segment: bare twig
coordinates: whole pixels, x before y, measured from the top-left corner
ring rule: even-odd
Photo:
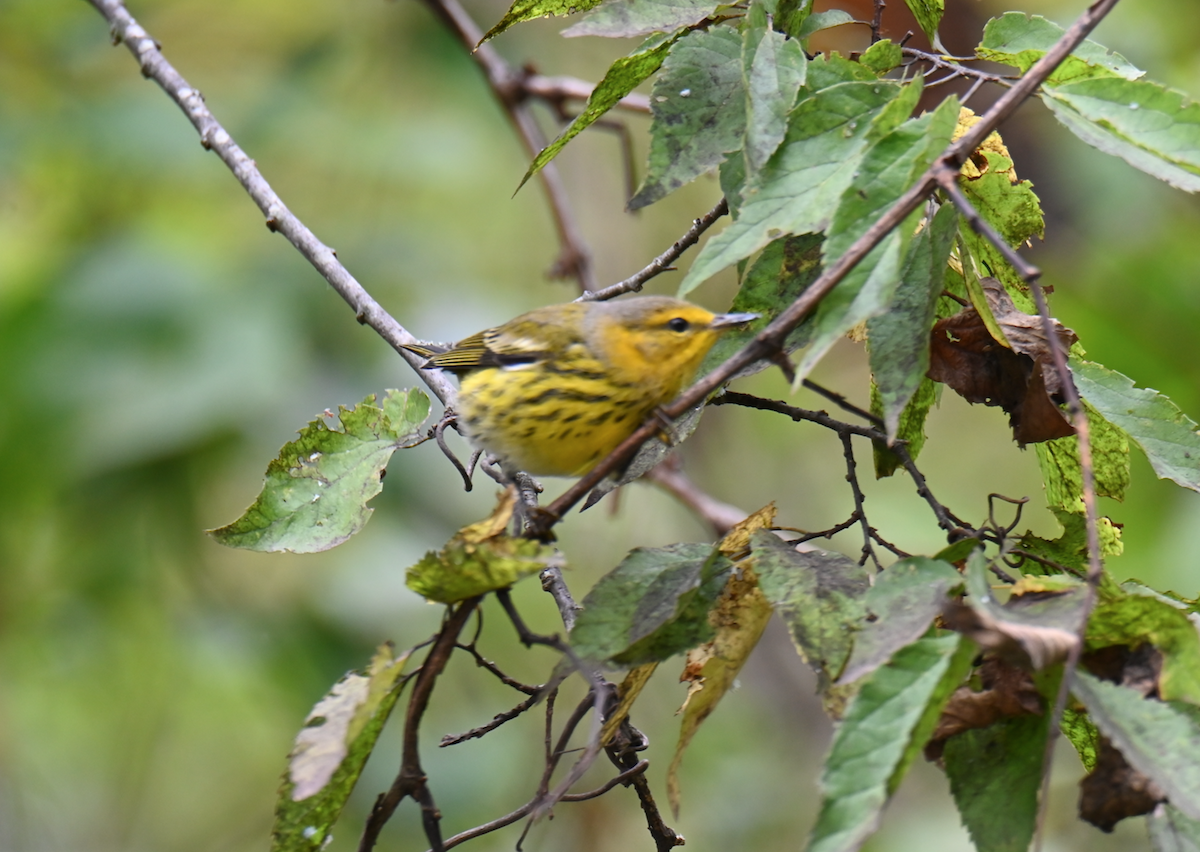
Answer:
[[[478,604],[480,598],[473,598],[461,603],[450,612],[424,661],[411,694],[405,720],[401,767],[390,789],[377,799],[365,826],[359,845],[359,852],[369,852],[374,846],[382,829],[403,799],[410,796],[420,805],[424,830],[434,852],[444,849],[439,828],[440,816],[426,782],[419,755],[419,728],[435,684],[456,646],[458,637]]]
[[[723,197],[709,212],[694,220],[691,227],[670,247],[641,270],[623,281],[597,291],[586,292],[575,301],[607,300],[628,292],[639,292],[645,283],[659,274],[672,268],[672,264],[690,247],[695,244],[707,229],[718,219],[728,213],[728,202]]]
[[[985,138],[1023,103],[1116,4],[1117,0],[1096,0],[1036,64],[997,100],[963,136],[949,145],[924,174],[790,305],[740,350],[661,410],[668,417],[676,418],[706,398],[742,369],[781,350],[786,337],[859,262],[913,211],[920,207],[938,184],[938,177],[946,169],[958,170]],[[542,535],[602,480],[629,460],[641,445],[660,430],[659,417],[651,417],[589,472],[543,510],[534,534]]]
[[[974,61],[975,57],[948,57],[909,47],[902,47],[902,53],[919,61],[930,63],[933,70],[944,70],[950,72],[948,79],[955,77],[965,77],[974,79],[981,83],[994,83],[1007,87],[1012,85],[1013,81],[1020,79],[1019,76],[1000,75],[983,71],[961,64],[964,61]]]
[[[509,116],[531,159],[545,147],[546,141],[527,103],[530,93],[527,83],[532,74],[529,70],[512,66],[489,44],[479,44],[484,34],[456,0],[426,0],[427,6],[450,27],[483,72],[492,91]],[[590,255],[571,210],[564,185],[554,163],[548,163],[538,174],[550,205],[561,245],[560,254],[550,271],[552,278],[575,278],[582,292],[596,288]]]
[[[122,0],[89,0],[109,23],[114,43],[123,43],[138,62],[144,76],[154,80],[185,114],[199,133],[202,145],[219,156],[263,213],[269,228],[285,236],[352,308],[359,322],[372,328],[415,370],[420,378],[445,405],[453,402],[456,392],[454,386],[439,370],[422,370],[424,358],[402,348],[403,344],[416,343],[416,339],[379,305],[337,259],[334,251],[323,243],[290,211],[264,178],[251,158],[241,149],[208,109],[200,92],[191,86],[164,57],[157,42],[130,15]]]
[[[649,760],[641,760],[611,779],[600,787],[588,792],[575,794],[566,794],[559,800],[565,802],[577,802],[595,798],[607,792],[620,784],[625,784],[631,781],[634,776],[642,774],[649,766]]]
[[[874,15],[871,24],[871,45],[881,40],[882,19],[886,5],[885,0],[874,0]]]
[[[885,433],[877,429],[859,426],[834,419],[822,411],[812,411],[792,406],[777,400],[771,400],[731,391],[727,391],[711,400],[710,405],[732,404],[782,414],[798,422],[812,422],[834,431],[840,435],[857,435],[886,443],[887,437]],[[952,541],[977,535],[978,531],[952,513],[934,497],[923,475],[913,461],[904,442],[897,441],[890,448],[897,456],[917,487],[917,493],[927,502],[941,527],[946,530]],[[852,514],[853,521],[859,520]],[[852,524],[848,521],[844,528]]]
[[[467,644],[459,643],[455,645],[456,649],[468,652],[475,660],[477,665],[492,674],[504,684],[526,695],[535,696],[541,692],[542,687],[527,685],[516,680],[503,673],[496,665],[482,656],[473,643]]]
[[[852,443],[852,435],[848,432],[841,432],[839,436],[843,446],[843,451],[847,469],[846,480],[850,485],[855,505],[855,513],[858,517],[863,535],[863,542],[859,564],[864,565],[869,558],[875,563],[877,571],[881,571],[883,568],[871,544],[873,530],[868,521],[864,507],[865,497],[861,491],[856,472],[857,464],[854,454]]]
[[[825,398],[844,410],[866,420],[879,428],[883,428],[884,422],[881,418],[851,403],[844,395],[822,386],[806,378],[801,384],[806,388]]]
[[[462,743],[471,739],[482,737],[506,723],[518,717],[536,704],[539,696],[535,693],[510,710],[496,714],[490,722],[458,735],[444,735],[438,747],[445,747]]]

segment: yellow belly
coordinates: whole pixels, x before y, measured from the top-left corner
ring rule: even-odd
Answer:
[[[582,476],[624,440],[644,421],[655,407],[667,401],[659,394],[613,382],[597,374],[563,375],[539,364],[516,370],[484,369],[467,375],[462,381],[458,405],[459,421],[470,441],[499,458],[506,469],[525,471],[533,475]]]

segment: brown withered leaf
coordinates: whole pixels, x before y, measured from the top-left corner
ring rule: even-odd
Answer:
[[[1018,311],[1001,283],[992,277],[980,280],[991,311],[1006,339],[1002,341],[994,339],[980,315],[973,306],[937,322],[932,331],[929,378],[946,384],[970,402],[1001,407],[1009,416],[1015,440],[1022,446],[1074,434],[1074,429],[1057,405],[1063,401],[1063,387],[1054,366],[1049,342],[1044,333],[1040,317]],[[1077,339],[1077,335],[1054,320],[1055,332],[1064,347],[1069,348]]]
[[[1158,803],[1166,800],[1166,795],[1151,779],[1131,767],[1108,739],[1101,737],[1096,766],[1080,783],[1079,813],[1081,818],[1106,832],[1111,832],[1116,824],[1124,818],[1142,815],[1153,811]]]
[[[1104,679],[1135,690],[1147,697],[1159,698],[1158,689],[1163,663],[1162,653],[1151,644],[1145,643],[1135,648],[1124,645],[1112,645],[1085,653],[1081,659],[1082,664],[1093,674]]]
[[[1029,673],[996,657],[987,657],[979,670],[982,691],[975,691],[969,686],[961,687],[953,693],[942,712],[934,732],[924,751],[927,761],[940,760],[945,740],[964,731],[977,728],[987,728],[1002,718],[1026,714],[1041,715],[1043,711],[1041,698]]]

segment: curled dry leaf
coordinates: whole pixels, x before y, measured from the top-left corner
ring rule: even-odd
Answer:
[[[1080,783],[1079,813],[1081,818],[1108,833],[1121,819],[1151,813],[1159,803],[1167,800],[1164,791],[1148,777],[1129,766],[1125,759],[1107,738],[1101,737],[1096,766]]]
[[[1041,698],[1029,673],[996,657],[988,657],[978,671],[983,689],[977,692],[969,686],[962,686],[954,692],[943,710],[931,739],[925,747],[926,760],[935,761],[940,759],[945,741],[955,735],[971,729],[986,728],[1003,718],[1028,714],[1039,715],[1043,712]]]
[[[983,317],[972,307],[937,322],[932,332],[929,378],[946,384],[970,402],[1001,407],[1009,416],[1015,440],[1022,446],[1074,434],[1074,429],[1058,406],[1063,401],[1063,386],[1053,364],[1051,345],[1044,333],[1040,317],[1018,311],[1001,283],[992,277],[980,280],[991,311],[1005,339],[997,341],[988,330]],[[1074,332],[1054,320],[1055,332],[1065,352],[1078,339]]]

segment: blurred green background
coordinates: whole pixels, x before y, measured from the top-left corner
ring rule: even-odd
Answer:
[[[0,21],[0,850],[265,850],[284,757],[308,710],[345,670],[363,665],[379,642],[413,645],[435,630],[441,612],[404,589],[404,568],[490,509],[494,494],[483,480],[471,495],[431,445],[398,454],[366,531],[333,552],[312,556],[246,554],[217,547],[201,531],[231,521],[256,495],[267,460],[315,414],[414,378],[263,218],[173,105],[110,40],[104,20],[82,0],[2,0]],[[403,325],[422,338],[452,340],[541,304],[572,298],[572,285],[544,279],[558,248],[537,184],[511,195],[528,162],[472,62],[423,6],[410,0],[135,0],[131,9],[287,202]],[[1047,241],[1031,251],[1055,288],[1055,311],[1098,360],[1168,394],[1195,417],[1200,413],[1200,203],[1081,145],[1032,103],[1004,131],[1022,176],[1033,179],[1048,213]],[[817,810],[816,775],[829,734],[808,674],[775,624],[732,693],[698,737],[683,767],[684,812],[675,824],[693,850],[796,849]],[[776,499],[781,523],[816,530],[846,518],[852,508],[836,439],[818,428],[727,407],[712,411],[683,452],[690,474],[714,495],[750,511]],[[540,719],[529,716],[482,740],[438,751],[437,737],[478,725],[520,700],[467,661],[454,661],[426,722],[425,762],[448,835],[507,812],[527,800],[540,770]],[[703,179],[638,216],[625,215],[620,145],[614,134],[589,132],[558,158],[602,284],[640,269],[716,200],[716,180]],[[1002,414],[947,395],[931,420],[923,463],[936,494],[969,520],[982,521],[988,491],[1041,499],[1035,457],[1011,444]],[[1158,481],[1138,455],[1128,504],[1103,508],[1125,526],[1126,554],[1111,569],[1193,597],[1200,593],[1200,496]],[[640,484],[560,527],[578,596],[631,547],[709,538],[708,530],[668,496]],[[1192,0],[1157,0],[1121,6],[1094,36],[1165,83],[1200,92],[1200,7]],[[633,793],[622,789],[588,803],[562,806],[526,840],[530,851],[650,849]],[[869,849],[935,852],[970,849],[937,769],[917,766]],[[520,25],[496,44],[510,60],[595,81],[626,44],[557,38],[560,21]],[[933,551],[943,540],[907,481],[865,482],[871,521],[905,549]],[[1047,849],[1147,847],[1137,819],[1107,837],[1074,821],[1078,760],[1060,752]],[[660,797],[683,691],[666,665],[634,718],[653,740],[651,780]],[[387,732],[331,848],[352,850],[366,810],[399,764],[395,731]],[[541,680],[554,658],[520,650],[500,616],[489,608],[481,648],[520,678]],[[968,51],[987,17],[1010,7],[989,0],[951,2],[943,39],[952,50]],[[820,369],[816,378],[866,402],[865,356],[847,342]],[[425,849],[411,802],[388,828],[381,849]],[[530,581],[515,593],[535,630],[556,629],[551,601]],[[1025,7],[1067,24],[1083,4],[1046,0]],[[731,277],[694,294],[713,309],[729,304]],[[468,8],[487,27],[504,12],[499,0],[475,0]],[[752,391],[783,397],[783,379],[766,374],[744,384]],[[511,849],[518,827],[473,842],[473,849]],[[1029,525],[1045,536],[1056,529],[1047,512],[1031,507]],[[893,35],[905,30],[898,1],[887,4]],[[646,120],[629,119],[642,158]],[[679,277],[666,274],[650,289],[670,293]]]

